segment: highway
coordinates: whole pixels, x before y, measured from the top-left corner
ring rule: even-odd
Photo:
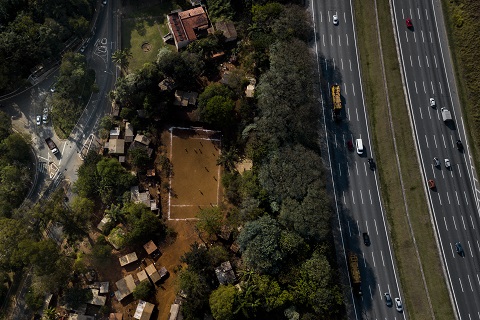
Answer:
[[[392,0],[396,33],[410,114],[414,128],[415,139],[426,190],[431,210],[430,214],[439,244],[448,286],[452,293],[451,297],[458,319],[480,319],[480,246],[478,232],[480,227],[477,180],[466,137],[462,112],[457,93],[440,2],[431,0],[419,1],[406,1]],[[441,116],[441,107],[451,111],[453,119],[451,123],[444,123]],[[461,242],[464,252],[464,256],[457,254],[455,244]],[[435,180],[436,189],[429,190],[426,184],[428,179]],[[455,142],[459,139],[463,142],[464,151],[457,150]],[[411,19],[413,27],[407,29],[406,22],[407,17]],[[445,159],[450,159],[451,169],[445,168]],[[440,166],[434,166],[433,157],[440,159]],[[429,102],[429,98],[435,98],[436,106],[432,107]],[[417,160],[412,156],[412,162]]]
[[[313,1],[310,8],[313,18],[316,36],[315,48],[322,91],[322,105],[325,131],[327,135],[329,161],[335,195],[338,224],[342,234],[343,252],[338,253],[343,255],[344,269],[348,268],[345,256],[350,252],[356,253],[359,259],[363,295],[359,296],[352,291],[350,299],[351,307],[347,307],[348,319],[406,319],[406,312],[400,313],[395,309],[395,305],[387,307],[384,298],[384,293],[389,292],[392,298],[402,298],[388,232],[384,209],[381,202],[376,171],[369,169],[367,158],[375,158],[370,137],[358,59],[351,1],[330,1]],[[332,102],[330,95],[330,86],[337,83],[341,86],[341,96],[344,109],[340,115],[342,120],[338,122],[333,119]],[[348,141],[355,142],[360,137],[363,141],[365,152],[361,155],[348,148]],[[369,234],[371,245],[364,245],[362,235],[365,231]],[[333,15],[337,15],[339,21],[337,26],[332,22]]]

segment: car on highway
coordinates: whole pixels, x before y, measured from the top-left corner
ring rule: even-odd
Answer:
[[[444,160],[445,166],[448,170],[449,168],[450,170],[451,164],[449,159],[446,159]]]
[[[368,233],[365,232],[361,235],[363,236],[363,240],[365,245],[368,246],[370,245],[370,239]]]
[[[348,140],[347,143],[347,147],[349,151],[353,151],[354,150],[353,143],[351,140]]]
[[[462,152],[464,148],[462,143],[461,140],[457,140],[456,143],[457,149],[461,152]]]
[[[461,256],[463,257],[464,255],[464,251],[462,246],[460,242],[456,242],[458,243],[455,243],[456,252]]]
[[[429,179],[428,181],[428,185],[430,189],[435,189],[435,183],[433,179]]]
[[[412,28],[413,26],[412,20],[409,18],[406,19],[406,24],[407,28]]]
[[[431,107],[435,107],[436,106],[435,99],[434,98],[430,98],[429,100],[430,104]]]
[[[362,139],[356,139],[356,150],[357,154],[362,155],[364,150],[363,143]]]
[[[107,3],[107,0],[103,0],[102,3],[104,5],[108,4]]]
[[[368,160],[369,166],[371,170],[375,170],[375,163],[373,159],[374,158],[369,158]]]
[[[438,158],[436,157],[434,157],[433,160],[435,166],[438,167],[440,166],[440,162]]]
[[[339,22],[338,17],[336,14],[334,15],[333,16],[333,23],[334,25],[338,25]]]
[[[396,309],[398,312],[402,312],[403,311],[403,307],[401,299],[397,297],[396,299],[395,297],[395,305]]]
[[[42,116],[38,115],[36,117],[36,123],[37,125],[41,125],[41,117]]]
[[[384,292],[385,302],[387,306],[387,307],[391,307],[392,305],[392,299],[389,293],[387,291],[385,294]]]

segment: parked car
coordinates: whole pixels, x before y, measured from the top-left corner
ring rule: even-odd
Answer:
[[[41,125],[41,117],[42,116],[38,115],[36,117],[36,123],[37,125]]]

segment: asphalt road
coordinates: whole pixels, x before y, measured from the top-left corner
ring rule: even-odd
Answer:
[[[480,250],[478,231],[480,227],[477,180],[465,134],[463,117],[457,93],[440,2],[431,0],[421,1],[405,1],[393,0],[395,24],[411,117],[414,125],[415,138],[424,180],[433,179],[437,187],[431,191],[425,186],[431,209],[431,216],[439,243],[448,285],[452,293],[451,298],[459,319],[480,319]],[[442,121],[441,108],[445,108],[451,111],[454,121],[446,124]],[[457,254],[455,245],[459,241],[464,249],[464,256]],[[458,151],[455,143],[460,138],[465,148],[463,152]],[[406,18],[411,18],[413,26],[409,30],[406,26]],[[430,107],[429,98],[435,98],[436,107]],[[434,156],[440,160],[441,165],[436,167],[433,162]],[[451,169],[445,168],[445,159],[450,159]],[[417,160],[412,156],[412,162]]]
[[[316,33],[316,52],[318,56],[318,68],[321,75],[323,101],[322,105],[329,148],[329,155],[339,222],[344,246],[343,250],[345,269],[348,266],[344,256],[349,252],[355,252],[359,258],[363,295],[359,296],[351,293],[352,308],[348,308],[348,319],[406,319],[406,313],[400,313],[395,310],[395,306],[387,307],[383,296],[385,292],[389,292],[392,298],[401,297],[390,241],[386,225],[385,213],[381,203],[376,172],[370,169],[366,159],[374,157],[369,131],[359,67],[351,4],[349,1],[330,1],[313,1],[311,9]],[[336,83],[341,85],[343,109],[341,115],[342,121],[337,122],[333,119],[332,102],[330,95],[330,86]],[[359,137],[363,140],[365,151],[361,156],[347,147],[347,141],[355,142]],[[367,247],[363,242],[362,233],[369,233],[371,244]],[[339,19],[338,25],[334,25],[332,19],[335,13]]]

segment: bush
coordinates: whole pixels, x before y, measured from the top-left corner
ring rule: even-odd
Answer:
[[[143,281],[134,289],[133,294],[134,298],[138,300],[147,300],[153,293],[153,288],[152,284],[148,281]]]

